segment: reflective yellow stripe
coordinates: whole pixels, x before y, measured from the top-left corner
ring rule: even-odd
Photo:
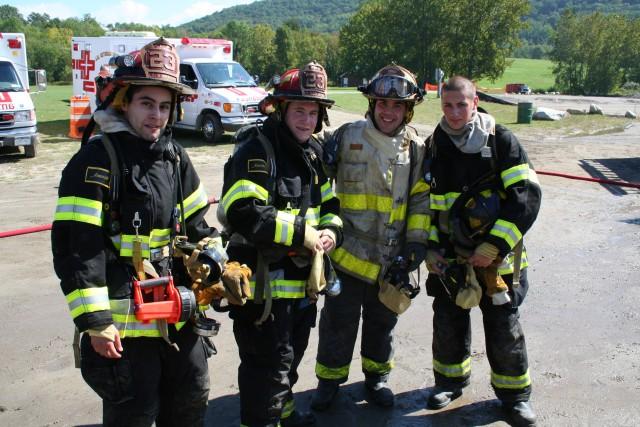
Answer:
[[[57,202],[56,211],[54,217],[54,221],[74,221],[86,223],[100,227],[102,224],[102,210],[103,204],[99,201],[73,196],[68,196],[64,197],[60,197]]]
[[[327,182],[321,186],[321,203],[324,203],[329,200],[335,197],[336,197],[332,187],[331,188],[331,183]]]
[[[320,220],[319,226],[320,225],[333,225],[337,227],[342,228],[343,227],[343,223],[340,217],[333,214],[325,214]]]
[[[295,408],[295,401],[292,397],[284,404],[280,418],[283,419],[287,418],[294,412]]]
[[[363,356],[362,359],[362,366],[364,371],[378,374],[385,375],[389,373],[394,366],[394,361],[392,360],[383,363],[377,362]]]
[[[141,235],[137,236],[142,240],[141,249],[142,258],[149,258],[151,254],[150,250],[167,246],[170,242],[171,229],[153,229],[151,232],[151,236]],[[125,257],[131,257],[133,252],[133,242],[136,237],[135,235],[121,234],[122,235],[112,236],[111,240],[114,246],[118,251],[120,256]]]
[[[171,229],[167,228],[168,229],[152,229],[151,234],[149,241],[149,248],[156,248],[168,245],[170,243],[170,239]]]
[[[238,180],[225,194],[220,202],[226,215],[230,206],[237,200],[245,198],[256,198],[266,202],[268,199],[268,193],[266,189],[248,180]]]
[[[516,243],[522,239],[522,235],[521,233],[515,224],[502,219],[498,219],[489,234],[498,237],[502,239],[512,248],[516,245]]]
[[[306,280],[270,279],[271,293],[273,298],[304,298],[306,295]],[[255,295],[255,281],[250,281],[250,287],[253,295]]]
[[[201,208],[207,206],[208,200],[207,195],[202,184],[200,184],[196,190],[183,201],[184,211],[185,209],[184,219],[188,218]],[[179,203],[177,208],[180,209]]]
[[[503,275],[512,274],[514,270],[513,261],[513,253],[511,252],[505,257],[501,263],[498,268],[498,274]],[[523,250],[520,268],[521,270],[528,267],[528,258],[525,250]]]
[[[421,179],[419,179],[410,192],[410,196],[413,196],[418,193],[428,192],[430,188],[429,184],[426,183],[422,177]]]
[[[348,377],[350,365],[348,364],[344,366],[337,368],[330,368],[316,361],[315,372],[318,378],[325,379],[342,379]]]
[[[110,309],[108,292],[108,288],[105,286],[92,288],[76,289],[65,296],[72,318],[74,319],[81,315],[94,312],[108,310]]]
[[[430,228],[430,216],[422,214],[414,214],[408,216],[407,223],[407,230],[421,230],[428,231]]]
[[[393,205],[393,200],[391,197],[383,196],[379,196],[371,194],[357,194],[339,193],[338,196],[341,204],[341,208],[355,210],[373,210],[378,212],[387,213],[391,212]]]
[[[134,302],[130,299],[122,300],[110,300],[111,311],[114,324],[119,331],[121,338],[150,337],[161,337],[162,335],[156,321],[152,320],[146,323],[138,320],[135,316]],[[185,322],[179,322],[174,325],[178,331],[185,325]]]
[[[512,185],[520,181],[527,180],[535,183],[539,185],[537,175],[534,170],[530,168],[528,164],[521,164],[510,168],[506,170],[501,173],[501,178],[503,182],[504,187],[507,188]]]
[[[531,381],[528,369],[525,374],[518,376],[512,376],[502,375],[495,373],[492,369],[491,376],[491,382],[494,387],[501,389],[523,389],[531,385]]]
[[[460,377],[464,377],[469,375],[471,370],[471,360],[472,359],[468,358],[459,364],[444,364],[433,358],[433,367],[435,371],[444,376],[451,378]]]
[[[430,209],[435,210],[444,211],[449,210],[455,201],[460,195],[462,193],[455,192],[451,192],[443,195],[431,193],[430,196]]]
[[[274,242],[280,244],[281,244],[291,247],[294,233],[294,225],[296,216],[291,213],[283,211],[278,211],[276,216],[275,223],[275,227]]]
[[[429,231],[429,235],[428,240],[438,243],[439,243],[439,236],[437,226],[433,225],[430,225]]]
[[[342,248],[336,248],[330,255],[332,260],[343,268],[370,281],[376,281],[380,270],[380,266],[363,259],[359,258]]]

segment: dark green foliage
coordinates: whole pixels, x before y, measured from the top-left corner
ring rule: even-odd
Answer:
[[[314,32],[323,32],[327,33],[338,32],[364,0],[319,0],[315,1],[301,0],[264,0],[245,5],[231,7],[182,25],[178,27],[191,33],[204,33],[216,30],[231,21],[243,21],[251,25],[262,23],[267,24],[275,28],[279,27],[291,20],[295,20],[299,27]]]

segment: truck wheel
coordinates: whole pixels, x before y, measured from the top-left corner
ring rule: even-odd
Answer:
[[[220,118],[214,114],[207,114],[203,117],[201,126],[203,137],[207,143],[214,143],[218,141],[224,132]]]
[[[33,158],[36,156],[37,152],[37,144],[35,143],[33,144],[24,146],[25,156],[27,158]]]

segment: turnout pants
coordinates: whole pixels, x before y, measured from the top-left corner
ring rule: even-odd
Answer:
[[[510,303],[497,306],[493,305],[490,297],[483,295],[479,306],[482,312],[487,356],[491,367],[491,383],[497,397],[504,402],[528,401],[531,391],[531,383],[528,368],[527,352],[524,334],[520,325],[518,307],[526,295],[528,285],[525,269],[521,273],[520,286],[513,291],[511,274],[503,277],[509,287]],[[470,310],[460,308],[446,294],[437,292],[433,304],[433,366],[436,385],[447,387],[463,387],[468,385],[471,372],[470,357],[471,337]]]
[[[359,326],[360,318],[362,313],[361,354],[362,360],[362,369],[368,382],[386,381],[393,366],[393,332],[398,320],[398,315],[384,306],[378,299],[379,285],[364,282],[337,270],[342,286],[342,291],[338,296],[325,299],[325,304],[321,312],[319,328],[319,341],[316,368],[316,375],[321,380],[331,380],[342,384],[347,380]]]
[[[194,333],[190,324],[186,324],[179,332],[170,326],[170,337],[179,347],[181,351],[177,351],[160,338],[126,338],[122,340],[123,350],[121,359],[107,359],[94,352],[88,333],[83,335],[81,343],[81,369],[84,380],[103,398],[103,425],[107,427],[121,427],[126,426],[137,427],[150,426],[155,422],[155,426],[203,426],[209,392],[209,379],[207,359],[213,352],[210,342]]]
[[[275,299],[272,306],[271,317],[260,326],[253,324],[261,315],[264,307],[250,301],[243,307],[232,306],[231,316],[234,321],[234,335],[239,348],[240,364],[238,371],[238,378],[240,393],[241,425],[251,427],[277,426],[282,417],[287,417],[295,408],[291,387],[298,379],[297,369],[307,346],[311,328],[315,325],[316,304],[305,304],[306,299]]]

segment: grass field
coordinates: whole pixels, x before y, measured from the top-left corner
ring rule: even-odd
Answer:
[[[552,72],[553,64],[550,60],[515,58],[510,58],[511,64],[505,71],[502,77],[494,82],[487,79],[477,81],[477,86],[491,92],[504,92],[507,83],[525,83],[534,91],[546,91],[555,86],[555,80]]]

